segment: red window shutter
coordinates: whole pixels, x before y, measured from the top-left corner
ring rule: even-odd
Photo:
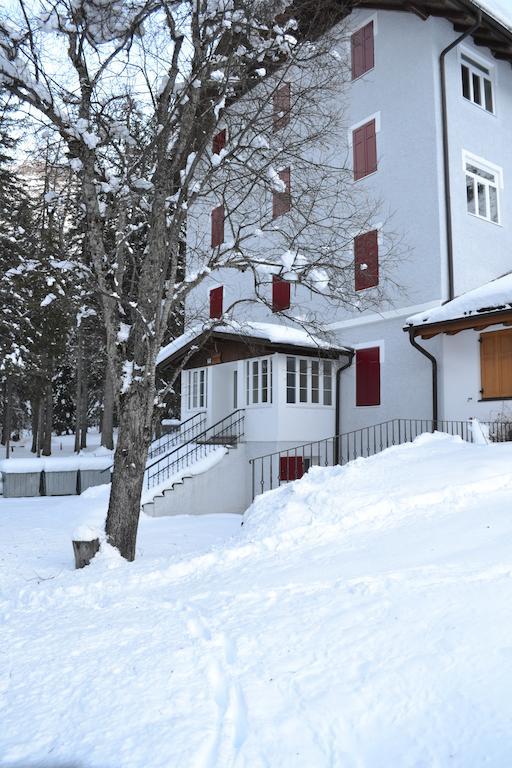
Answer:
[[[372,21],[362,29],[363,35],[364,61],[364,72],[371,70],[374,66],[374,25]]]
[[[224,241],[224,221],[225,215],[224,206],[222,205],[213,209],[211,213],[211,247],[219,247]]]
[[[357,236],[354,240],[355,291],[358,291],[377,286],[379,282],[378,241],[378,232],[376,230]]]
[[[353,131],[353,153],[354,175],[355,180],[362,178],[376,171],[377,167],[376,127],[374,119],[368,123]]]
[[[351,38],[352,66],[352,80],[357,78],[374,67],[374,36],[373,21],[366,25],[354,33]]]
[[[273,218],[276,218],[290,210],[291,206],[291,179],[290,168],[286,168],[279,172],[279,178],[285,185],[285,192],[273,192]]]
[[[226,129],[223,129],[216,134],[213,138],[212,147],[213,154],[220,154],[221,150],[225,148],[226,144]]]
[[[210,290],[210,318],[221,318],[223,311],[223,286],[219,286]]]
[[[273,96],[273,127],[274,133],[289,124],[290,120],[291,98],[291,87],[289,83],[285,83],[279,88],[275,92]]]
[[[299,456],[281,456],[280,460],[279,481],[291,481],[299,479],[304,475],[304,464],[303,457]]]
[[[364,73],[364,35],[363,28],[351,35],[352,72],[352,79],[356,79]]]
[[[283,311],[290,308],[291,288],[289,281],[285,280],[278,275],[273,275],[272,290],[272,311],[274,312]]]
[[[380,405],[380,347],[369,348],[356,350],[356,406],[367,406]]]

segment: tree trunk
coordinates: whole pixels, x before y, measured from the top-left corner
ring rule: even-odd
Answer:
[[[49,375],[45,390],[44,401],[44,416],[42,442],[42,454],[45,456],[51,456],[51,443],[53,420],[53,399],[52,380],[51,375]]]
[[[107,365],[104,383],[104,388],[103,405],[101,425],[101,445],[110,450],[114,448],[113,441],[113,427],[114,405],[114,394],[113,385],[110,373],[110,369]]]
[[[81,406],[80,441],[80,448],[83,449],[87,447],[88,412],[88,384],[86,370],[87,372],[87,366],[82,364],[82,387],[81,398],[82,402]]]
[[[31,452],[36,453],[38,448],[39,430],[39,414],[41,406],[40,398],[32,398],[31,401],[31,418],[32,440]]]
[[[140,506],[140,500],[144,478],[144,473],[148,450],[151,440],[151,418],[154,396],[154,387],[145,381],[145,385],[132,386],[123,399],[114,464],[112,483],[106,526],[106,531],[109,543],[118,549],[121,555],[129,561],[134,561]]]
[[[77,331],[77,353],[76,376],[75,412],[75,436],[74,451],[79,454],[80,450],[81,440],[80,430],[81,432],[82,418],[81,411],[83,402],[82,395],[82,377],[83,373],[82,356],[82,331],[80,326]]]
[[[4,428],[5,436],[6,458],[9,458],[10,452],[10,438],[11,430],[12,408],[12,392],[13,388],[12,377],[8,375],[6,383],[5,401],[4,410]]]

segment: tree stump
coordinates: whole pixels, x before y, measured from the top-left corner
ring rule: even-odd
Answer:
[[[99,550],[100,546],[98,538],[88,541],[80,541],[72,540],[75,560],[75,568],[78,569],[82,568],[90,564],[90,562]]]

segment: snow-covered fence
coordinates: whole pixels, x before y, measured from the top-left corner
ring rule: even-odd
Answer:
[[[480,442],[482,434],[488,435],[488,442],[505,442],[512,441],[512,422],[481,422],[474,420],[470,421],[414,419],[394,419],[331,437],[251,459],[252,491],[253,498],[258,494],[277,487],[283,483],[298,479],[313,466],[325,466],[342,465],[357,458],[372,456],[391,446],[411,442],[422,433],[438,431],[460,437],[467,442]]]

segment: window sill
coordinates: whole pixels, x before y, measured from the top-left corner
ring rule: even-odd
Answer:
[[[508,396],[494,397],[485,398],[481,398],[476,402],[495,402],[508,401],[512,400],[512,395]]]
[[[481,112],[486,114],[493,118],[497,118],[497,115],[495,111],[489,111],[483,106],[467,98],[462,95],[461,98],[463,103],[470,105],[477,108]]]
[[[351,83],[353,83],[357,82],[366,76],[366,75],[375,70],[375,64],[374,66],[370,68],[356,77],[352,77],[351,79]]]
[[[468,216],[469,216],[479,221],[485,222],[501,228],[504,226],[501,222],[495,222],[490,219],[485,218],[473,213],[469,211],[467,211]]]

